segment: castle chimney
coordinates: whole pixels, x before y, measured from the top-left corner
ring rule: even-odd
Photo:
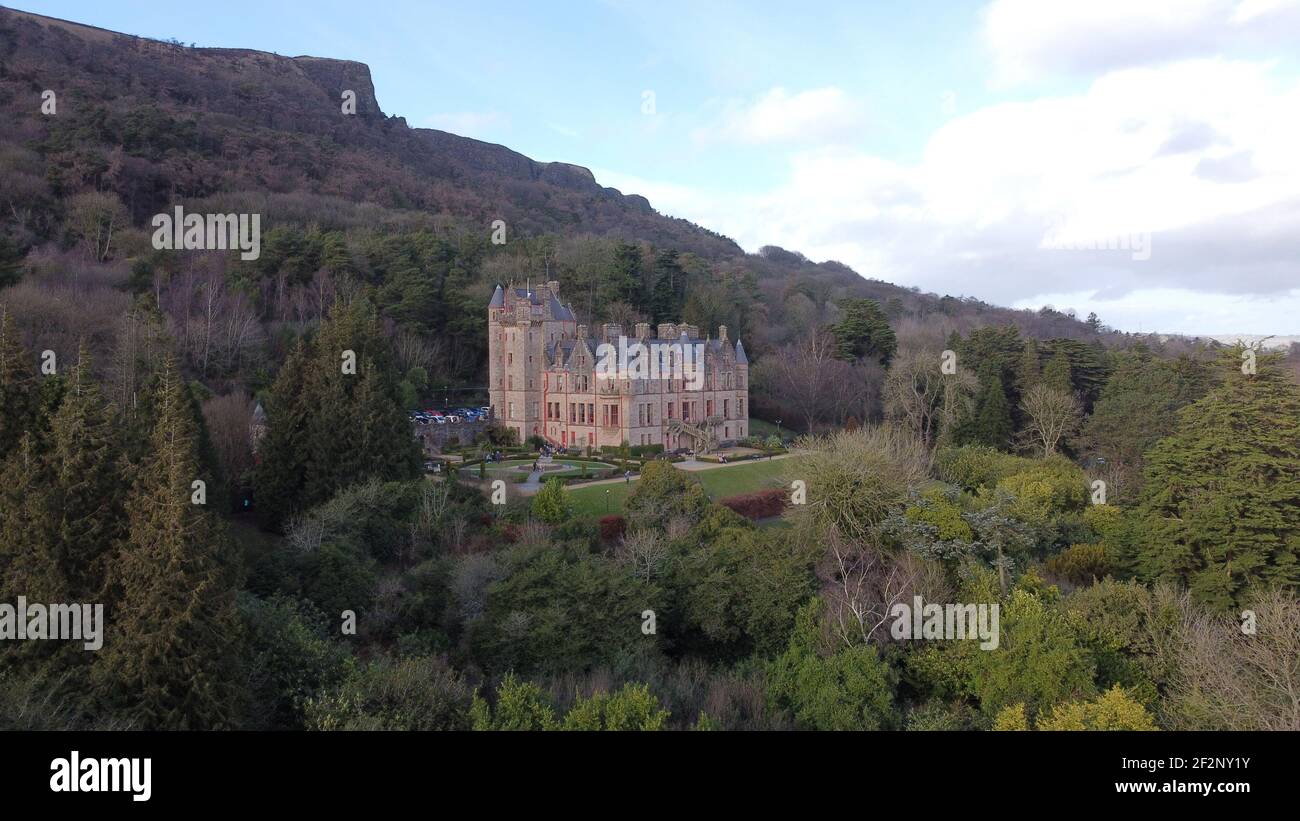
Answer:
[[[603,328],[604,336],[607,341],[612,341],[616,342],[619,337],[622,336],[622,328],[620,324],[614,323],[606,323]]]
[[[724,342],[728,341],[728,330],[726,325],[720,325],[718,329],[719,336],[719,340]]]
[[[552,295],[558,299],[559,293],[559,288],[560,284],[559,281],[551,280],[546,283],[547,288]]]
[[[578,325],[576,331],[576,337],[579,339],[584,339],[587,337],[588,327],[587,325]]]
[[[674,340],[678,335],[676,327],[673,323],[660,323],[658,326],[658,339]]]
[[[637,323],[635,327],[636,328],[635,333],[636,338],[640,340],[646,340],[650,335],[650,325],[647,323],[641,322],[643,323]]]

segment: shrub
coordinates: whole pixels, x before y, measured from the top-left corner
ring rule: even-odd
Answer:
[[[1075,544],[1046,562],[1046,569],[1052,576],[1077,584],[1086,584],[1105,577],[1110,574],[1111,568],[1107,559],[1104,544]]]
[[[1088,502],[1086,478],[1081,469],[1064,457],[1054,457],[1033,463],[1026,469],[1017,472],[999,481],[996,488],[1010,492],[1015,498],[1008,512],[1020,520],[1034,524],[1045,524],[1059,514],[1083,511]]]
[[[724,505],[737,513],[750,519],[760,519],[769,518],[781,515],[788,503],[787,492],[784,488],[774,488],[761,491],[733,496],[721,500],[720,504]]]
[[[601,540],[605,542],[610,543],[615,541],[622,537],[626,530],[626,520],[620,515],[615,514],[601,517],[598,521]]]
[[[464,678],[441,659],[433,657],[414,657],[395,661],[383,658],[355,671],[338,689],[320,698],[308,701],[305,710],[307,727],[318,730],[469,730],[473,691]]]
[[[994,487],[1003,479],[1034,464],[1031,460],[1007,454],[985,445],[965,445],[967,446],[943,448],[936,455],[936,466],[939,477],[966,490],[974,491],[981,487]]]

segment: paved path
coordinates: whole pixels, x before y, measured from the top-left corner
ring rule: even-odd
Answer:
[[[533,494],[540,490],[541,485],[540,481],[542,474],[542,470],[537,470],[529,473],[528,477],[520,486],[521,493],[528,494]]]

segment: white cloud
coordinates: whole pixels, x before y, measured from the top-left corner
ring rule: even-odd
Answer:
[[[994,0],[984,13],[982,37],[993,55],[999,80],[1010,83],[1026,82],[1053,73],[1097,74],[1108,70],[1218,54],[1238,46],[1293,45],[1300,37],[1300,2],[1296,0],[1071,0]]]
[[[655,207],[730,235],[750,251],[769,243],[801,251],[813,259],[839,259],[865,275],[945,293],[973,295],[998,304],[1041,305],[1072,294],[1075,308],[1094,311],[1118,328],[1191,332],[1295,333],[1300,313],[1300,151],[1300,83],[1265,64],[1213,59],[1110,72],[1080,95],[994,105],[948,121],[931,135],[918,163],[900,164],[842,145],[796,151],[783,184],[758,196],[712,194],[678,186],[648,186],[625,177],[620,189],[647,194]]]
[[[723,103],[721,112],[715,121],[694,131],[693,136],[698,142],[773,143],[801,141],[819,142],[843,140],[859,134],[867,122],[864,106],[837,87],[823,87],[792,93],[781,87],[777,87],[750,101],[733,100]]]

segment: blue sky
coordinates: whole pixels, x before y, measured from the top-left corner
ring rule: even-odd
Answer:
[[[938,292],[973,295],[1002,304],[1093,310],[1123,330],[1300,334],[1300,141],[1300,4],[1293,0],[1148,0],[924,2],[644,2],[486,3],[226,2],[202,5],[60,0],[19,0],[20,8],[129,33],[215,46],[353,59],[370,65],[381,107],[418,127],[434,127],[506,145],[535,159],[572,162],[592,169],[602,183],[647,196],[658,209],[727,233],[749,250],[771,243],[854,266],[862,274]]]

